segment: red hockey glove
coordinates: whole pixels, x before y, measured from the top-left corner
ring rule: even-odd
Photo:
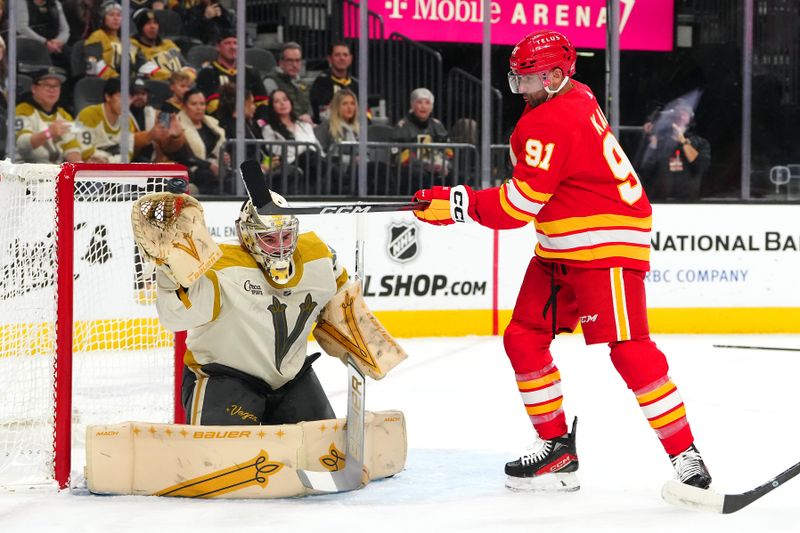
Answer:
[[[474,220],[475,198],[475,192],[468,186],[460,185],[452,187],[435,186],[431,189],[423,189],[416,192],[413,199],[419,201],[427,201],[431,203],[424,209],[414,211],[415,216],[422,221],[435,225],[449,225],[455,222],[465,222]]]

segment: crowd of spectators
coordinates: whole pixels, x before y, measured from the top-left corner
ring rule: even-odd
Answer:
[[[236,90],[238,40],[235,33],[235,13],[215,0],[131,0],[130,77],[130,122],[121,125],[122,6],[114,0],[15,0],[18,15],[18,39],[25,39],[18,65],[19,78],[29,82],[18,85],[15,114],[16,158],[20,162],[57,163],[68,161],[120,162],[121,127],[130,131],[127,159],[136,162],[175,161],[189,167],[193,193],[212,194],[221,190],[220,184],[231,165],[234,149],[228,141],[236,136]],[[283,193],[302,193],[321,180],[321,169],[330,165],[334,178],[340,180],[355,167],[357,151],[352,147],[364,132],[359,130],[358,81],[350,73],[353,57],[347,42],[330,43],[327,57],[328,67],[313,78],[305,72],[302,46],[288,41],[276,51],[272,70],[245,66],[245,127],[246,157],[259,160],[267,175],[282,176],[289,189]],[[393,151],[390,158],[381,157],[380,166],[429,173],[431,181],[446,178],[451,151],[419,148],[419,144],[449,142],[447,130],[432,114],[434,94],[422,87],[410,95],[409,112],[382,141],[415,144],[412,148]],[[175,11],[183,24],[180,34],[164,33],[159,10]],[[201,63],[190,60],[194,46],[213,46],[214,53]],[[5,44],[0,38],[0,69],[5,73]],[[370,165],[379,165],[373,150],[367,155]],[[0,0],[0,19],[4,18],[4,1]],[[350,142],[346,151],[333,145]],[[8,87],[0,86],[4,97]]]

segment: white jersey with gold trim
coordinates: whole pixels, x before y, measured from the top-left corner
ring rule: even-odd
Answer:
[[[110,124],[105,112],[103,103],[88,106],[80,111],[76,120],[76,134],[81,146],[83,161],[95,156],[104,157],[108,162],[117,163],[121,162],[120,153],[120,144],[121,138],[120,117],[114,125]],[[129,131],[134,133],[138,130],[132,118],[129,118]],[[133,154],[133,150],[129,148],[129,161]],[[131,136],[129,143],[132,147],[134,143]]]
[[[72,116],[59,106],[50,114],[46,113],[40,108],[35,106],[28,102],[22,102],[16,106],[15,130],[16,134],[16,146],[19,154],[23,161],[33,163],[63,163],[67,154],[80,151],[80,147],[73,132],[69,132],[58,139],[50,139],[35,149],[31,146],[31,136],[45,130],[56,120],[72,122]]]
[[[319,312],[348,280],[348,273],[338,263],[335,256],[323,241],[312,232],[301,234],[293,257],[295,272],[288,284],[279,286],[265,276],[250,253],[238,245],[221,244],[224,255],[205,275],[187,289],[169,290],[171,282],[160,271],[157,298],[158,315],[163,326],[172,331],[188,330],[186,363],[197,370],[201,364],[217,363],[239,370],[262,380],[275,390],[293,379],[302,367],[307,354],[307,340]]]

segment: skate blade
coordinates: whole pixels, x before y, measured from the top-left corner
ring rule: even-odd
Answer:
[[[580,483],[577,476],[573,471],[568,473],[564,473],[546,474],[529,478],[524,478],[508,476],[505,485],[509,489],[516,492],[544,492],[548,493],[565,492],[573,492],[580,489]]]

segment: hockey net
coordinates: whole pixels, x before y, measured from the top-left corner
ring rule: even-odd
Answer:
[[[0,417],[0,487],[68,486],[81,478],[84,459],[85,426],[126,421],[183,422],[179,402],[179,355],[183,351],[180,338],[164,330],[158,322],[155,307],[154,272],[141,261],[133,239],[130,220],[132,202],[143,194],[175,189],[187,180],[184,168],[177,165],[134,164],[120,165],[80,164],[48,165],[0,163]]]

